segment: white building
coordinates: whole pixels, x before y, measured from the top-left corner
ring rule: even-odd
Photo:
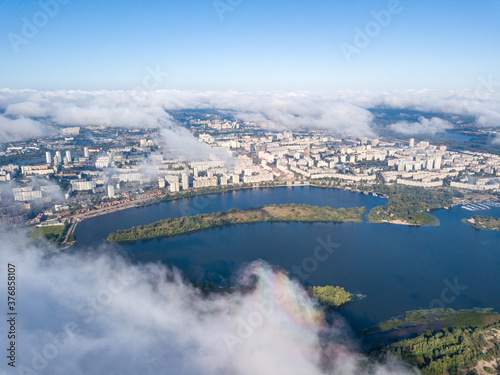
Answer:
[[[110,158],[107,156],[102,156],[98,157],[95,163],[95,167],[99,169],[101,169],[109,167],[110,163]]]
[[[96,186],[96,182],[94,181],[80,180],[73,180],[72,182],[71,180],[72,190],[79,191],[86,191],[94,189]]]
[[[169,189],[171,193],[179,192],[180,190],[179,182],[177,181],[171,181],[169,185]]]
[[[34,191],[32,187],[28,187],[24,188],[14,188],[12,189],[14,196],[14,200],[19,201],[31,201],[39,199],[43,198],[42,197],[42,193],[39,189]]]
[[[184,190],[188,190],[189,188],[189,175],[187,173],[183,173],[182,176],[182,189]]]
[[[108,197],[110,198],[114,198],[115,196],[115,189],[113,185],[111,184],[109,185],[108,185],[107,189]]]

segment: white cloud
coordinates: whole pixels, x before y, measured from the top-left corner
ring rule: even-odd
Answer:
[[[481,124],[490,127],[500,127],[500,91],[487,92],[478,94],[472,90],[449,91],[415,90],[381,92],[367,91],[309,92],[304,91],[280,92],[255,91],[249,92],[227,91],[209,91],[203,92],[171,90],[143,91],[92,91],[70,90],[48,91],[0,89],[0,109],[5,109],[7,114],[29,117],[43,117],[47,120],[63,126],[86,125],[98,125],[133,127],[173,127],[172,119],[167,112],[172,110],[189,109],[214,109],[227,110],[241,120],[261,121],[277,129],[300,129],[309,128],[330,130],[336,134],[355,136],[369,136],[374,135],[372,128],[373,117],[368,109],[378,107],[401,109],[410,109],[419,111],[473,117]]]
[[[37,121],[33,120],[29,118],[22,117],[13,119],[0,115],[0,141],[9,141],[23,139],[23,138],[38,137],[46,134],[46,129],[44,125]]]
[[[408,135],[427,134],[432,134],[432,135],[445,132],[445,131],[454,127],[450,122],[436,117],[429,119],[422,117],[420,117],[418,122],[414,122],[412,123],[405,121],[400,122],[390,125],[391,129],[396,132]]]
[[[27,242],[18,232],[0,233],[2,240],[1,264],[15,263],[17,272],[17,308],[20,313],[17,328],[17,370],[21,373],[63,375],[194,374],[198,375],[225,374],[237,375],[298,374],[332,374],[404,374],[404,370],[399,365],[369,365],[369,361],[354,350],[354,344],[347,338],[339,317],[333,327],[326,326],[321,313],[299,284],[262,263],[255,263],[245,272],[258,278],[256,291],[244,294],[204,296],[184,282],[179,272],[157,264],[131,265],[107,247],[96,252],[60,253],[47,257],[45,251]],[[320,332],[329,337],[328,342],[320,337]]]
[[[29,101],[25,102],[16,103],[8,105],[5,111],[5,115],[23,116],[30,117],[47,117],[48,113],[47,109],[43,107],[40,103]]]

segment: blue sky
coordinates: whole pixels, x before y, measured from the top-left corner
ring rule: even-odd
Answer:
[[[392,15],[390,22],[371,38],[368,46],[362,48],[347,61],[340,47],[343,42],[354,46],[355,28],[363,30],[374,18],[370,12],[388,10],[388,1],[243,0],[220,18],[212,0],[168,1],[95,1],[67,0],[45,25],[40,1],[0,1],[1,14],[0,19],[0,87],[46,89],[131,89],[141,85],[149,67],[157,67],[168,76],[157,83],[154,88],[205,90],[324,90],[355,89],[383,90],[421,88],[442,89],[476,88],[478,77],[492,75],[500,79],[500,28],[498,24],[500,13],[500,1],[440,0],[400,0],[402,11]],[[33,22],[38,13],[40,26],[37,35],[26,37],[16,53],[9,39],[14,34],[22,38],[23,19]],[[220,0],[219,4],[229,4],[237,0]]]

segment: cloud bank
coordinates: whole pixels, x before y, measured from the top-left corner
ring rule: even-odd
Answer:
[[[445,120],[435,117],[429,119],[422,117],[420,117],[418,122],[414,122],[412,123],[405,121],[400,122],[390,125],[391,130],[400,133],[408,135],[427,134],[436,135],[434,134],[442,133],[449,129],[453,129],[453,125],[449,122]]]
[[[45,126],[39,122],[23,116],[13,119],[0,115],[0,142],[9,141],[13,141],[18,140],[29,137],[36,137],[44,135],[46,132]]]
[[[420,111],[473,117],[480,124],[491,128],[500,127],[500,91],[480,90],[443,91],[417,90],[383,92],[365,91],[343,91],[324,93],[300,91],[288,92],[277,92],[255,91],[250,92],[228,91],[224,92],[212,91],[205,92],[170,90],[144,91],[90,91],[70,90],[48,91],[0,89],[0,109],[12,119],[25,120],[30,118],[39,122],[63,126],[94,125],[129,127],[150,127],[171,128],[176,126],[168,111],[186,109],[217,109],[227,111],[240,120],[262,122],[275,129],[324,129],[336,134],[348,136],[375,136],[372,126],[374,118],[369,109],[373,108],[410,109]],[[417,133],[427,125],[416,123]],[[15,135],[10,128],[10,133],[4,134],[2,139]],[[12,125],[1,129],[4,133]]]
[[[233,375],[268,374],[374,374],[379,375],[408,373],[400,364],[375,364],[356,351],[340,319],[332,327],[325,324],[321,313],[299,284],[289,279],[285,274],[259,262],[250,265],[243,274],[241,283],[257,282],[254,292],[205,297],[184,281],[180,272],[157,264],[132,265],[107,247],[96,252],[46,254],[50,247],[43,249],[27,242],[19,232],[2,232],[1,264],[15,263],[17,272],[17,308],[22,314],[18,320],[17,365],[15,374],[87,375],[170,374],[229,374]],[[6,278],[6,267],[2,267],[2,278]]]

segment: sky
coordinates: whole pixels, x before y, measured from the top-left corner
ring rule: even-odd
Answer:
[[[48,90],[65,89],[96,90],[131,89],[145,86],[149,89],[206,90],[385,90],[426,89],[444,90],[475,89],[479,77],[500,76],[500,30],[498,26],[500,0],[468,1],[464,0],[420,1],[411,0],[371,1],[242,0],[140,1],[135,0],[105,1],[50,0],[22,1],[0,1],[0,88]],[[151,69],[155,71],[157,79],[149,79]],[[358,29],[366,35],[356,40]]]

